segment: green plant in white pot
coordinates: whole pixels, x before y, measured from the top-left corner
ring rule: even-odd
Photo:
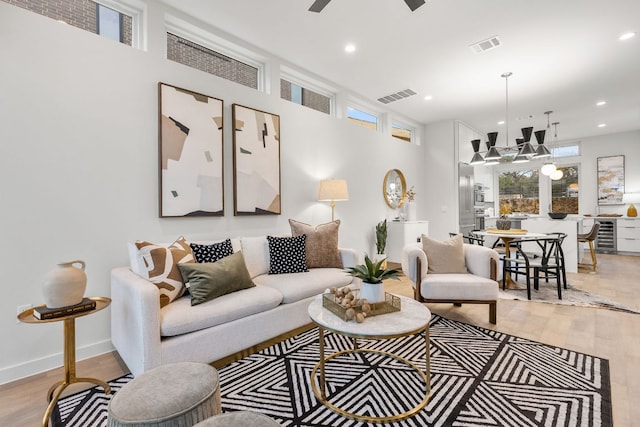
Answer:
[[[387,260],[373,261],[365,253],[365,264],[358,265],[345,269],[349,274],[362,280],[359,299],[367,299],[369,303],[375,303],[385,301],[385,296],[383,280],[388,279],[398,279],[399,270],[393,269],[387,269],[383,267],[383,263]]]

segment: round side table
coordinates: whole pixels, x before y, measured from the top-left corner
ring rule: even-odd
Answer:
[[[112,299],[105,297],[90,297],[90,299],[95,301],[96,305],[95,309],[83,312],[71,314],[56,318],[41,320],[33,316],[34,308],[31,308],[22,312],[17,316],[18,320],[25,323],[36,324],[50,323],[60,321],[64,321],[64,379],[57,382],[51,386],[47,393],[47,397],[49,404],[42,420],[42,427],[46,427],[49,423],[49,419],[54,408],[57,402],[65,388],[74,383],[85,382],[93,383],[103,388],[106,394],[110,394],[110,386],[105,382],[98,379],[86,377],[76,377],[76,372],[75,319],[79,317],[86,316],[97,312],[109,306]]]

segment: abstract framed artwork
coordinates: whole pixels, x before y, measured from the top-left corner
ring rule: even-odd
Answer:
[[[159,210],[160,217],[216,216],[224,216],[223,147],[223,100],[162,83],[158,83],[159,97],[159,181],[160,185]]]
[[[232,107],[234,164],[234,215],[258,215],[281,214],[280,143],[280,119],[279,115],[269,113],[233,103]]]
[[[625,172],[624,155],[616,155],[618,156],[600,157],[597,158],[598,199],[598,205],[616,205],[623,204],[622,198],[623,198],[625,183]]]

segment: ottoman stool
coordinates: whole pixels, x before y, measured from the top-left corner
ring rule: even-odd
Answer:
[[[206,364],[191,362],[183,362],[159,366],[140,375],[132,380],[113,396],[108,407],[107,427],[134,427],[151,426],[156,427],[181,426],[191,426],[216,414],[221,413],[221,404],[218,374],[214,368]]]
[[[231,412],[211,417],[206,420],[199,423],[193,427],[274,427],[280,427],[280,424],[265,415],[259,413],[243,411],[238,412]]]

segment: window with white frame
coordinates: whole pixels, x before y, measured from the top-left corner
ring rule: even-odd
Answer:
[[[395,122],[393,122],[391,132],[392,136],[398,139],[408,142],[414,142],[414,128],[410,126]]]
[[[509,214],[515,212],[534,214],[539,214],[540,210],[539,179],[539,168],[527,169],[507,171],[503,171],[498,174],[499,210],[500,214]]]
[[[347,108],[347,119],[351,122],[364,127],[374,130],[378,130],[379,117],[376,115],[351,106]]]
[[[123,10],[117,10],[116,7],[111,6],[113,2],[108,2],[109,6],[89,0],[1,0],[8,3],[56,20],[61,21],[73,26],[131,46],[133,45],[133,17]]]
[[[332,98],[325,95],[284,78],[281,78],[280,82],[281,92],[281,98],[291,101],[297,104],[302,105],[327,114],[331,114],[331,104]]]

